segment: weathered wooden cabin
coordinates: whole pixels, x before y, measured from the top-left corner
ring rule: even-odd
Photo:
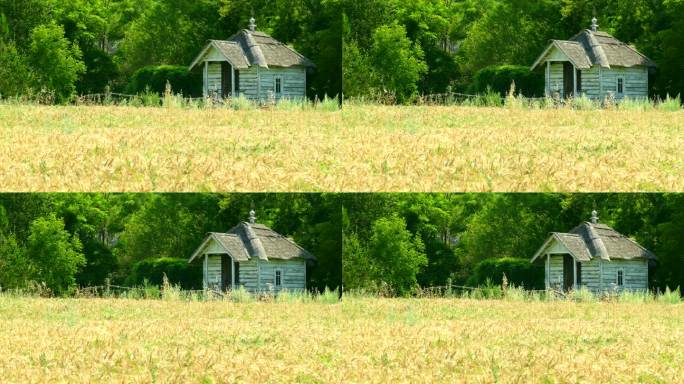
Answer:
[[[599,31],[596,18],[594,18],[590,29],[583,30],[568,40],[552,40],[530,69],[545,68],[545,94],[550,97],[567,98],[583,95],[594,100],[610,99],[618,101],[626,97],[635,99],[648,97],[648,77],[650,68],[656,67],[653,62],[633,47],[618,40],[606,32]]]
[[[311,61],[287,45],[276,40],[263,32],[257,31],[254,18],[250,18],[249,28],[240,31],[226,40],[210,40],[191,64],[190,70],[200,68],[203,72],[203,97],[226,98],[241,95],[251,100],[278,100],[282,98],[299,99],[306,97],[306,79],[307,71],[315,66]]]
[[[278,292],[284,289],[291,291],[306,290],[306,264],[315,262],[315,257],[288,238],[261,224],[255,223],[255,213],[251,210],[249,221],[240,223],[225,233],[210,232],[189,259],[189,263],[196,262],[203,262],[203,288],[224,291],[243,287],[250,292]]]
[[[552,233],[532,258],[531,262],[545,262],[545,284],[547,289],[567,291],[585,288],[595,293],[611,292],[624,290],[643,291],[648,289],[648,276],[649,264],[656,260],[655,255],[634,241],[604,224],[598,223],[597,213],[593,210],[591,222],[584,222],[567,233]]]

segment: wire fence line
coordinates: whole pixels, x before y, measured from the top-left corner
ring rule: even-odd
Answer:
[[[506,291],[507,289],[520,288],[518,287],[501,285],[479,286],[472,286],[458,285],[452,284],[450,285],[432,286],[424,287],[420,287],[418,290],[421,292],[429,292],[446,293],[456,291],[470,291],[468,292],[476,291],[495,290]],[[538,293],[549,292],[553,291],[558,293],[563,294],[563,292],[559,290],[555,289],[524,289],[525,292],[532,293]]]

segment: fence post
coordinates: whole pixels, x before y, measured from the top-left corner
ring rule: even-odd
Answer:
[[[109,297],[110,293],[110,278],[106,277],[104,281],[105,283],[105,297]]]

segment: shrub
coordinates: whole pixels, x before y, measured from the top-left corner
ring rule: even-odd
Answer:
[[[503,99],[499,93],[489,88],[487,88],[485,92],[477,95],[476,97],[471,100],[467,100],[463,105],[469,105],[481,107],[499,107],[503,106]]]
[[[148,89],[158,94],[165,93],[167,81],[171,86],[174,93],[181,93],[186,96],[193,97],[198,97],[202,95],[202,81],[201,74],[188,71],[187,67],[183,66],[159,65],[161,66],[149,66],[141,68],[134,73],[127,88],[128,93],[136,94],[144,92]]]
[[[644,111],[653,109],[654,105],[649,99],[645,98],[632,98],[626,97],[618,104],[618,109],[625,110]]]
[[[680,97],[679,95],[675,96],[677,97],[671,98],[669,94],[667,94],[665,99],[661,101],[657,104],[657,108],[660,110],[669,111],[679,111],[681,108],[681,104]]]
[[[593,110],[597,108],[597,104],[585,95],[581,95],[581,96],[570,99],[567,105],[576,110]]]
[[[677,304],[681,302],[681,298],[680,291],[679,287],[673,291],[667,286],[663,293],[656,296],[656,302],[662,303]]]
[[[501,285],[504,272],[510,285],[521,286],[527,289],[544,289],[544,272],[542,266],[530,263],[527,259],[506,257],[504,258],[495,258],[485,259],[476,265],[470,278],[468,279],[467,284],[473,286],[480,286],[485,284],[488,280],[497,285]]]
[[[34,89],[53,96],[48,100],[53,101],[64,102],[71,98],[76,89],[76,80],[85,72],[86,68],[82,58],[82,53],[78,46],[67,39],[63,27],[54,23],[36,26],[31,33],[31,39],[28,51],[28,59],[33,75]]]
[[[133,265],[131,272],[125,281],[125,285],[132,286],[143,284],[147,280],[149,284],[158,286],[163,284],[163,277],[165,273],[168,278],[168,281],[173,284],[178,284],[184,289],[201,289],[202,276],[202,272],[199,264],[189,264],[186,259],[165,257],[163,258],[149,259],[141,261]]]
[[[527,66],[511,65],[502,65],[500,66],[492,66],[486,67],[478,71],[474,76],[471,88],[471,93],[485,93],[489,87],[501,96],[506,96],[512,83],[515,82],[518,93],[530,97],[541,97],[544,93],[544,78],[541,73],[530,71]]]

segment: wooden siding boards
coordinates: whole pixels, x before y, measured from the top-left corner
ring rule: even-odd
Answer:
[[[250,222],[241,222],[226,233],[210,232],[205,239],[190,257],[189,262],[202,259],[203,265],[203,285],[205,289],[237,288],[240,286],[251,292],[278,292],[284,289],[291,291],[301,291],[306,289],[306,270],[308,261],[315,261],[315,257],[288,238],[263,225],[254,222],[254,211],[250,215]],[[237,262],[238,268],[222,268],[222,260],[228,257],[232,265]],[[280,285],[276,286],[276,270],[281,272]],[[236,282],[236,286],[226,286],[221,283]],[[224,269],[230,276],[222,275]]]
[[[207,271],[206,282],[209,289],[219,290],[221,285],[221,254],[216,254],[214,255],[207,255]]]
[[[649,67],[655,67],[654,63],[628,45],[623,43],[604,32],[584,30],[567,41],[554,40],[535,62],[531,68],[543,67],[545,72],[545,95],[564,98],[571,95],[564,95],[563,76],[563,62],[570,62],[578,65],[581,70],[581,83],[577,85],[580,93],[591,99],[604,101],[607,97],[620,102],[623,98],[640,99],[648,97],[648,81]],[[624,78],[623,92],[617,93],[617,78]],[[565,51],[559,49],[559,44],[564,47]],[[566,50],[576,46],[580,49]]]
[[[638,291],[643,291],[648,289],[648,264],[647,260],[617,260],[607,261],[597,258],[593,258],[590,262],[581,262],[581,282],[580,287],[585,288],[595,293],[600,293],[625,290]],[[549,288],[556,290],[562,290],[563,284],[563,254],[550,254],[550,261],[547,273],[547,280],[549,284]],[[617,270],[623,270],[623,287],[617,287]]]
[[[648,70],[644,67],[637,67],[625,68],[618,67],[609,69],[603,69],[602,76],[603,98],[607,97],[611,94],[616,100],[620,100],[626,97],[633,99],[640,98],[644,98],[648,97]],[[617,78],[624,78],[623,89],[623,93],[617,93]]]
[[[306,289],[306,260],[296,259],[294,260],[271,260],[267,261],[261,260],[252,260],[240,263],[239,276],[240,285],[250,292],[278,292],[283,289],[290,291],[300,291]],[[280,288],[275,286],[275,271],[278,270],[282,271]]]
[[[581,280],[580,288],[584,288],[588,289],[593,292],[598,292],[600,284],[600,264],[601,260],[599,258],[595,258],[589,261],[581,263],[581,272],[580,276]]]
[[[209,62],[207,69],[207,81],[206,86],[207,90],[207,94],[212,97],[220,97],[221,93],[221,82],[222,78],[221,71],[221,62]]]
[[[603,291],[618,291],[625,290],[642,291],[648,289],[648,264],[647,260],[614,260],[603,262],[602,275],[604,284]],[[617,287],[617,274],[618,270],[623,270],[623,287]]]
[[[262,290],[278,292],[283,289],[290,291],[304,290],[306,279],[306,265],[304,260],[273,260],[266,262],[261,262],[260,267]],[[275,270],[281,270],[281,287],[275,287]]]
[[[256,292],[258,284],[257,271],[257,260],[248,260],[250,261],[240,262],[239,265],[239,280],[240,286],[242,286],[248,291],[252,292]]]
[[[265,69],[254,65],[247,68],[239,69],[239,84],[236,84],[236,93],[248,99],[258,101],[279,100],[283,98],[292,99],[302,99],[306,97],[306,66],[282,67],[272,66]],[[212,46],[199,61],[206,62],[206,72],[203,77],[204,84],[203,88],[205,97],[221,98],[221,62],[227,61],[222,54]],[[275,77],[280,77],[282,81],[280,94],[276,95],[274,91]]]
[[[562,290],[563,284],[563,255],[550,255],[549,274],[549,284],[551,289]]]
[[[595,66],[589,69],[581,71],[581,84],[577,84],[582,94],[591,99],[598,100],[603,100],[612,96],[615,100],[621,100],[626,97],[631,99],[648,98],[648,70],[644,67],[622,68],[618,67],[616,68],[606,69]],[[563,80],[563,62],[552,62],[550,65],[550,72],[547,87],[550,96],[567,97],[564,93]],[[624,78],[623,93],[617,93],[617,78]]]
[[[304,67],[284,68],[276,68],[260,69],[260,82],[262,92],[261,99],[273,99],[278,100],[282,98],[295,99],[304,97],[306,92],[305,88],[306,74]],[[281,78],[281,94],[275,94],[275,78]]]
[[[306,260],[298,259],[293,260],[271,260],[267,261],[261,260],[254,260],[244,261],[239,263],[239,286],[243,287],[250,292],[278,292],[284,289],[291,291],[301,291],[306,289]],[[206,284],[209,289],[219,290],[221,282],[221,254],[207,255]],[[282,271],[280,288],[275,286],[275,271],[278,270]]]
[[[563,80],[563,63],[552,62],[550,65],[550,71],[549,82],[548,86],[550,91],[550,96],[556,96],[565,97],[564,93]]]

